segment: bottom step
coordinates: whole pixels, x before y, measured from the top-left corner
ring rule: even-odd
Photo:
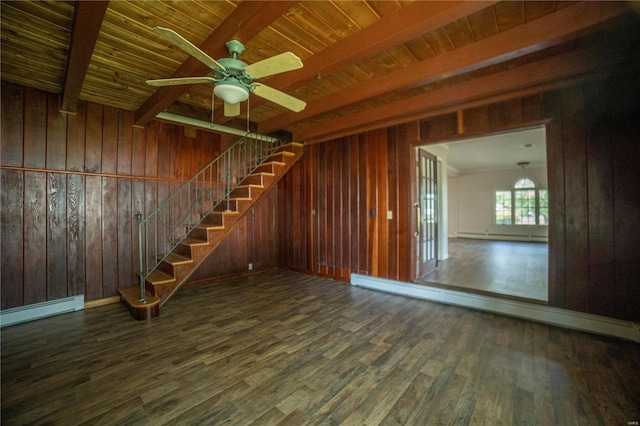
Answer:
[[[120,295],[121,302],[125,305],[136,320],[145,320],[159,316],[159,311],[160,301],[159,297],[153,295],[148,292],[146,294],[146,303],[140,301],[140,286],[133,286],[129,287],[122,287],[117,289]]]

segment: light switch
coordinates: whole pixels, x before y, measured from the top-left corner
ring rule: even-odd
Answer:
[[[389,210],[387,212],[387,218],[388,220],[392,220],[393,218],[393,211]]]

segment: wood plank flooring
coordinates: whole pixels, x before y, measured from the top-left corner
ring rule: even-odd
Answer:
[[[418,281],[426,283],[440,284],[465,290],[469,289],[484,293],[492,293],[542,301],[548,301],[548,245],[543,243],[500,241],[462,239],[450,238],[449,243],[449,258],[439,263],[437,270]]]
[[[129,424],[136,425],[191,424],[276,424],[415,425],[442,424],[623,425],[640,420],[640,345],[461,308],[371,291],[312,276],[278,270],[181,289],[164,308],[160,316],[147,322],[135,321],[123,306],[115,304],[8,327],[2,330],[1,383],[1,419],[3,425],[46,424]]]

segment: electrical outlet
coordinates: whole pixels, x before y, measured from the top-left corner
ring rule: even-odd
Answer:
[[[252,270],[253,269],[253,265],[254,264],[250,263],[248,265],[248,270]]]

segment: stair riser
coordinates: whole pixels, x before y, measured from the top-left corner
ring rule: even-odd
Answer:
[[[241,187],[233,190],[231,194],[232,199],[233,198],[252,198],[252,192],[256,188],[250,187]]]
[[[229,210],[232,211],[238,211],[238,206],[240,202],[237,200],[229,200],[229,202],[225,201],[222,202],[217,205],[214,209],[214,211],[221,212]]]
[[[271,155],[267,160],[268,161],[274,161],[284,163],[286,163],[290,156],[289,156],[283,152],[278,152],[276,153]]]
[[[273,163],[269,163],[267,164],[263,164],[259,166],[255,169],[253,173],[275,173],[275,167]]]
[[[189,238],[202,240],[211,243],[211,241],[209,241],[209,233],[207,229],[201,228],[195,228],[189,233],[188,238]]]

